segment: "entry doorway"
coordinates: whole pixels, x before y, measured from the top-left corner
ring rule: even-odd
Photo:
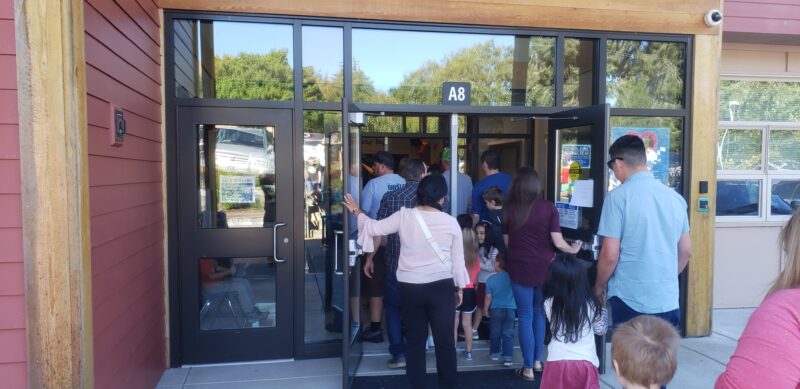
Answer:
[[[180,275],[180,350],[183,364],[197,364],[287,358],[293,357],[293,302],[292,264],[294,260],[292,219],[293,199],[291,110],[253,108],[177,107],[177,139],[178,271]]]

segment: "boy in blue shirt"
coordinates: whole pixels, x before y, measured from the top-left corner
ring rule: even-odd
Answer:
[[[511,282],[507,272],[505,272],[505,254],[501,252],[496,257],[494,263],[495,274],[491,275],[486,282],[485,307],[490,307],[484,315],[490,318],[490,359],[497,361],[501,356],[501,343],[503,365],[507,367],[512,366],[513,358],[514,320],[516,315],[516,306],[511,286]]]

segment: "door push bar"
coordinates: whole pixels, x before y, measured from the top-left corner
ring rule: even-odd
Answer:
[[[591,242],[582,242],[581,249],[587,251],[591,252],[593,260],[598,260],[601,247],[602,247],[601,240],[600,236],[593,234]]]
[[[343,235],[343,231],[339,230],[334,230],[335,237],[334,238],[334,248],[335,246],[334,253],[335,253],[334,260],[334,273],[337,275],[343,275],[344,273],[343,272],[339,270],[339,237]]]
[[[286,261],[286,259],[283,259],[278,256],[278,248],[279,244],[277,235],[279,227],[286,226],[286,223],[276,223],[273,227],[273,258],[276,263],[282,263]]]

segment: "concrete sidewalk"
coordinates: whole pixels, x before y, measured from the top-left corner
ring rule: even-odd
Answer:
[[[233,388],[237,389],[254,388],[323,388],[340,389],[342,381],[341,370],[341,362],[339,358],[326,359],[205,366],[167,369],[162,376],[157,388]],[[669,386],[673,388],[711,388],[735,349],[738,339],[742,332],[753,309],[728,309],[713,311],[713,331],[710,337],[682,339],[678,357],[678,370],[675,377]],[[612,372],[609,368],[607,373],[601,376],[601,388],[620,388]],[[472,370],[486,367],[478,361],[474,364],[463,364],[459,359],[459,369]],[[370,367],[370,362],[362,362],[362,374],[366,375],[379,373],[386,374]],[[374,367],[385,366],[386,355],[371,355],[379,363]],[[402,371],[393,370],[389,373],[402,374]],[[433,364],[428,362],[429,370],[433,370]]]

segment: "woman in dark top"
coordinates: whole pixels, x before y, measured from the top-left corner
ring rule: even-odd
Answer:
[[[541,289],[551,262],[555,256],[555,249],[574,254],[580,250],[580,240],[570,245],[564,240],[560,230],[559,217],[555,206],[550,202],[540,198],[541,183],[535,170],[524,166],[516,172],[510,187],[508,200],[503,210],[503,232],[507,245],[507,258],[506,269],[510,277],[518,311],[520,345],[523,356],[523,368],[517,370],[517,375],[526,380],[534,380],[534,371],[539,372],[542,368],[541,357],[545,331],[545,323]]]

